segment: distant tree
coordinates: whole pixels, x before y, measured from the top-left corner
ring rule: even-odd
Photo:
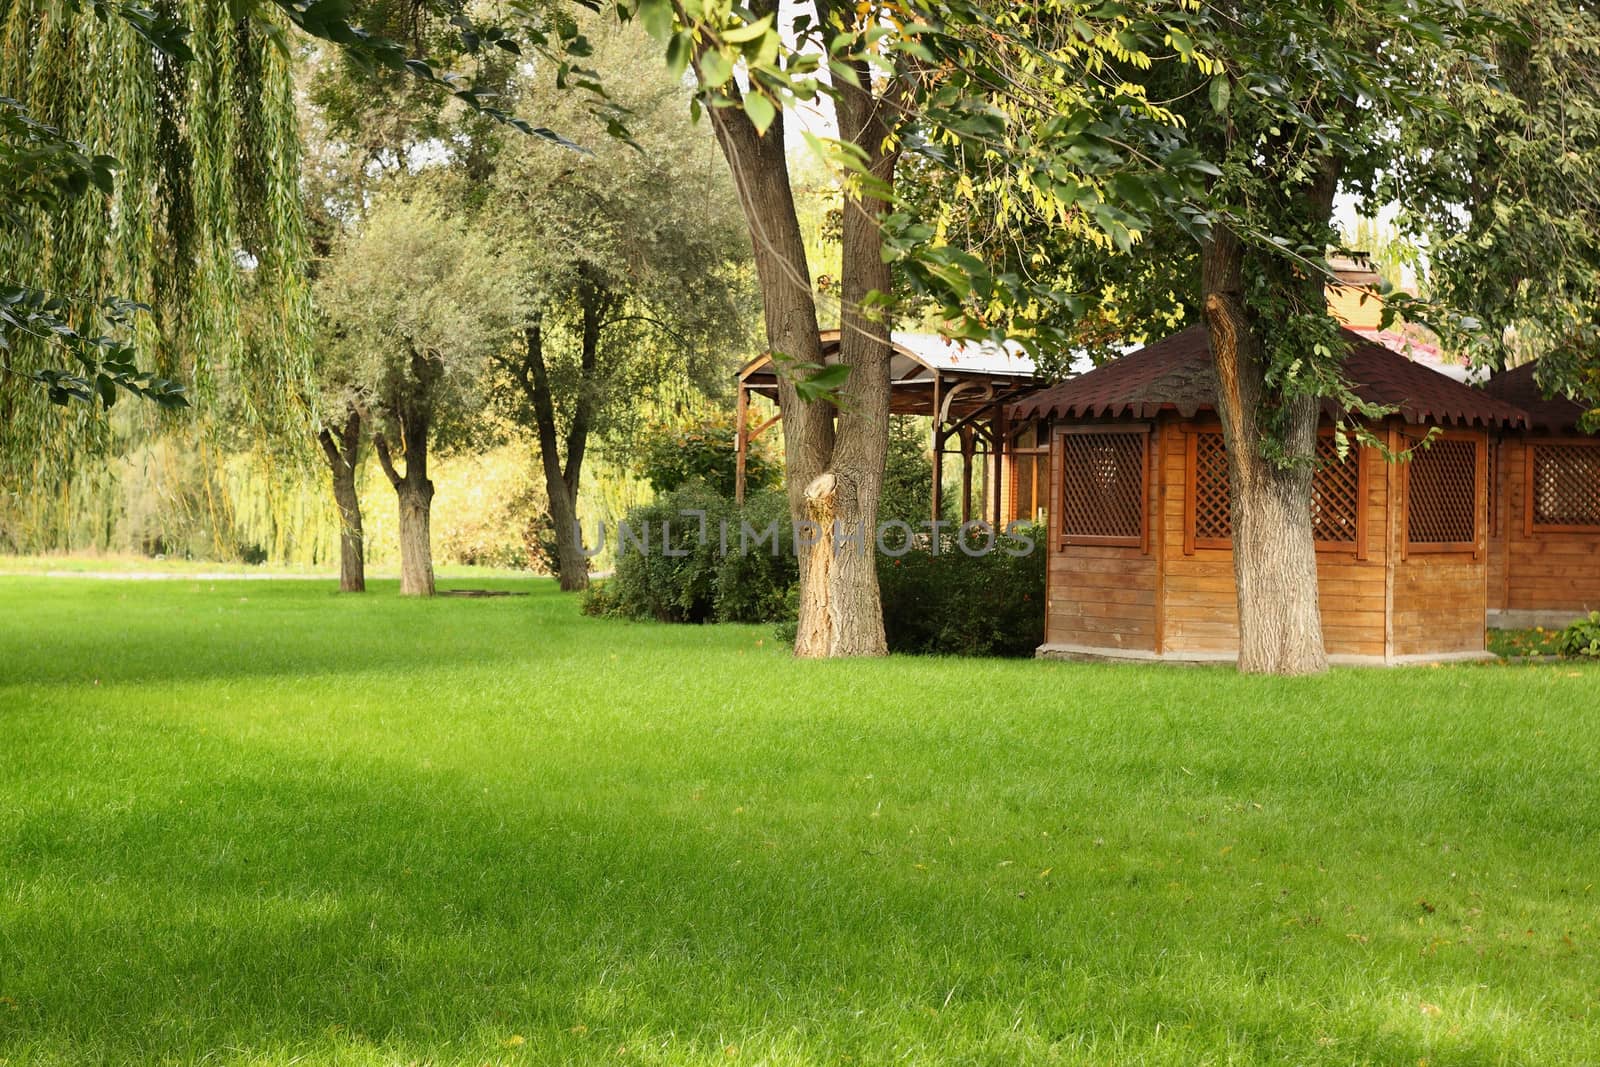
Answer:
[[[374,425],[374,445],[382,469],[397,493],[403,595],[432,595],[434,588],[430,541],[430,515],[435,486],[427,473],[430,450],[459,446],[481,437],[488,429],[484,416],[491,358],[510,341],[524,317],[512,276],[492,240],[472,231],[462,219],[448,215],[432,192],[415,188],[408,199],[392,192],[377,203],[354,234],[342,240],[316,288],[317,301],[347,341],[337,349],[349,361],[343,372],[364,399]]]
[[[718,393],[749,336],[749,253],[729,179],[704,128],[691,123],[684,87],[649,60],[641,34],[626,27],[600,42],[589,62],[609,84],[615,102],[628,108],[631,145],[610,138],[581,111],[582,100],[569,93],[524,87],[518,106],[549,117],[593,144],[592,155],[562,152],[526,139],[499,139],[489,150],[469,156],[453,172],[458,198],[483,202],[483,230],[506,242],[528,314],[517,349],[499,354],[501,400],[509,414],[536,433],[558,553],[561,588],[573,591],[587,586],[586,560],[575,522],[584,461],[595,438],[625,436],[646,403],[687,387]]]
[[[1493,5],[1512,25],[1513,31],[1496,35],[1491,46],[1495,67],[1453,84],[1453,102],[1467,126],[1458,147],[1469,175],[1458,210],[1425,223],[1431,278],[1442,299],[1474,313],[1489,329],[1457,341],[1480,342],[1479,357],[1495,366],[1511,359],[1540,358],[1540,375],[1547,389],[1575,391],[1600,421],[1600,14],[1593,5],[1557,0],[1493,0]]]
[[[317,445],[321,447],[333,488],[333,501],[339,512],[339,593],[366,593],[366,535],[362,520],[362,497],[355,484],[355,471],[362,469],[362,441],[366,431],[362,400],[352,395],[330,404],[324,392],[322,426],[317,431]]]
[[[443,101],[507,132],[574,147],[556,131],[500,107],[495,77],[512,59],[560,72],[614,134],[624,131],[597,83],[570,70],[589,51],[564,0],[525,0],[488,14],[458,0],[162,0],[8,0],[0,6],[0,273],[0,483],[25,472],[31,484],[70,477],[78,458],[110,443],[108,422],[92,413],[127,392],[178,408],[226,380],[238,414],[259,430],[292,436],[302,428],[310,343],[291,62],[293,38],[328,41],[356,66],[419,89],[412,100],[431,112]],[[256,312],[276,318],[276,346],[240,345],[245,259],[268,298]],[[400,32],[408,26],[431,28],[428,35]],[[58,409],[82,400],[79,412]]]

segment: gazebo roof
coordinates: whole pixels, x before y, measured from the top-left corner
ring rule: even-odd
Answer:
[[[1120,417],[1148,418],[1163,410],[1175,410],[1186,417],[1215,407],[1216,384],[1207,329],[1199,324],[1073,378],[1026,396],[1009,409],[1012,419]],[[1346,329],[1342,335],[1351,348],[1343,366],[1358,396],[1366,402],[1394,408],[1409,423],[1524,427],[1528,418],[1521,409],[1409,359]]]
[[[1514,405],[1528,414],[1528,426],[1532,429],[1559,433],[1575,431],[1585,410],[1583,406],[1563,395],[1547,396],[1535,377],[1536,363],[1530,362],[1516,368],[1496,373],[1481,387],[1484,392],[1503,402]]]
[[[1035,365],[1019,345],[1002,346],[986,342],[956,342],[935,334],[894,331],[891,335],[891,410],[898,414],[933,415],[935,375],[940,381],[947,396],[951,416],[963,415],[1006,394],[1024,390],[1034,383]],[[777,374],[767,353],[748,362],[739,372],[739,379],[751,392],[776,400]],[[820,336],[825,363],[837,363],[840,344],[840,330],[821,331]],[[954,387],[970,382],[957,392]]]

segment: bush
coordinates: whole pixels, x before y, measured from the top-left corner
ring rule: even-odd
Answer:
[[[918,548],[897,559],[879,555],[878,567],[887,643],[891,652],[977,656],[1031,656],[1044,639],[1045,564],[1047,556],[1042,535],[1033,529],[1021,529],[1016,537],[997,537],[994,551],[978,557],[963,552],[953,536],[942,538],[938,554]]]
[[[716,415],[686,427],[659,426],[645,434],[638,447],[638,474],[659,493],[673,492],[697,481],[728,500],[734,498],[736,486],[736,425],[726,415]],[[753,442],[746,456],[747,499],[756,493],[779,484],[782,472]]]
[[[670,622],[771,622],[782,618],[798,575],[786,502],[780,493],[764,492],[751,497],[745,509],[696,480],[661,496],[651,504],[630,510],[624,522],[633,536],[625,543],[615,529],[617,560],[614,576],[585,602],[585,612]],[[758,538],[775,520],[779,534],[776,555],[769,540],[758,548],[740,535],[747,524]],[[684,511],[705,512],[703,538],[699,517],[683,515]],[[670,540],[662,541],[663,527],[670,531]],[[646,544],[644,552],[635,541]]]
[[[1564,628],[1557,639],[1556,646],[1559,653],[1564,656],[1579,656],[1600,658],[1600,611],[1595,611]]]

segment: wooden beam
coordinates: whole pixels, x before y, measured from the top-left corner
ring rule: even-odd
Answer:
[[[735,494],[736,504],[743,506],[746,493],[746,468],[748,443],[747,434],[748,404],[748,390],[742,378],[737,384],[736,407],[736,473]]]
[[[942,388],[942,380],[938,371],[933,371],[932,439],[932,468],[931,519],[935,524],[940,520],[942,501],[943,454],[944,438],[940,413]]]
[[[752,441],[760,437],[769,428],[781,421],[782,416],[780,412],[767,419],[756,426],[748,432],[748,440]]]

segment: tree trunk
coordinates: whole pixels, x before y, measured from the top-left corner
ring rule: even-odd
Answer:
[[[1244,248],[1233,234],[1220,226],[1203,248],[1202,275],[1205,314],[1217,376],[1217,402],[1229,459],[1234,562],[1239,624],[1239,670],[1250,673],[1303,674],[1323,671],[1327,664],[1320,619],[1317,568],[1311,508],[1319,401],[1314,397],[1285,398],[1274,394],[1267,380],[1268,363],[1261,330],[1244,301]],[[1271,461],[1261,453],[1269,416],[1282,444],[1287,465]]]
[[[427,453],[430,418],[425,404],[420,403],[401,415],[400,422],[406,467],[403,475],[396,470],[386,438],[380,433],[374,436],[374,444],[382,467],[396,491],[399,508],[399,536],[401,552],[401,594],[408,596],[433,596],[436,589],[431,558],[430,518],[434,487],[427,472]]]
[[[588,587],[588,565],[577,526],[577,490],[588,429],[587,398],[580,398],[568,438],[568,463],[564,471],[559,450],[554,402],[543,352],[542,317],[536,316],[524,329],[524,360],[516,375],[529,399],[533,412],[548,500],[548,513],[556,538],[558,581],[562,591],[580,591]],[[580,389],[587,390],[591,373],[588,312],[586,307],[584,346],[585,371],[581,377]],[[599,333],[596,329],[593,343],[597,345]]]
[[[881,217],[888,205],[872,196],[846,195],[842,223],[841,326],[840,360],[852,370],[843,387],[830,471],[835,482],[832,529],[837,532],[830,571],[828,604],[832,634],[831,656],[880,655],[887,653],[876,567],[875,533],[888,445],[890,401],[891,327],[883,299],[893,290],[890,269],[883,256]],[[842,82],[836,104],[842,139],[864,149],[871,174],[887,186],[893,183],[897,152],[884,149],[890,135],[882,103],[871,91],[873,73],[865,63],[856,63],[857,84]]]
[[[778,374],[779,402],[784,421],[785,467],[792,520],[811,536],[798,538],[800,601],[795,654],[801,657],[883,655],[886,649],[875,561],[875,529],[888,440],[890,326],[882,311],[872,309],[871,293],[890,293],[889,267],[883,262],[879,220],[885,205],[874,199],[851,196],[845,201],[840,360],[852,370],[841,392],[842,409],[824,400],[803,402],[789,377]],[[782,114],[760,135],[739,107],[715,107],[709,110],[720,147],[729,165],[752,238],[769,348],[775,357],[807,364],[822,361],[812,283],[787,168]],[[888,133],[882,102],[867,88],[845,88],[838,103],[841,135],[862,147],[876,176],[892,181],[896,153],[883,147]],[[860,84],[871,87],[873,74],[860,65]]]
[[[399,537],[401,553],[401,594],[405,596],[433,596],[435,591],[434,575],[431,561],[430,516],[433,487],[431,481],[420,485],[403,484],[398,490],[399,516]]]
[[[347,410],[346,417],[337,437],[326,426],[320,431],[319,439],[330,468],[333,491],[341,522],[340,553],[340,591],[352,593],[365,592],[363,522],[355,476],[359,458],[361,420],[359,412],[352,408]]]

